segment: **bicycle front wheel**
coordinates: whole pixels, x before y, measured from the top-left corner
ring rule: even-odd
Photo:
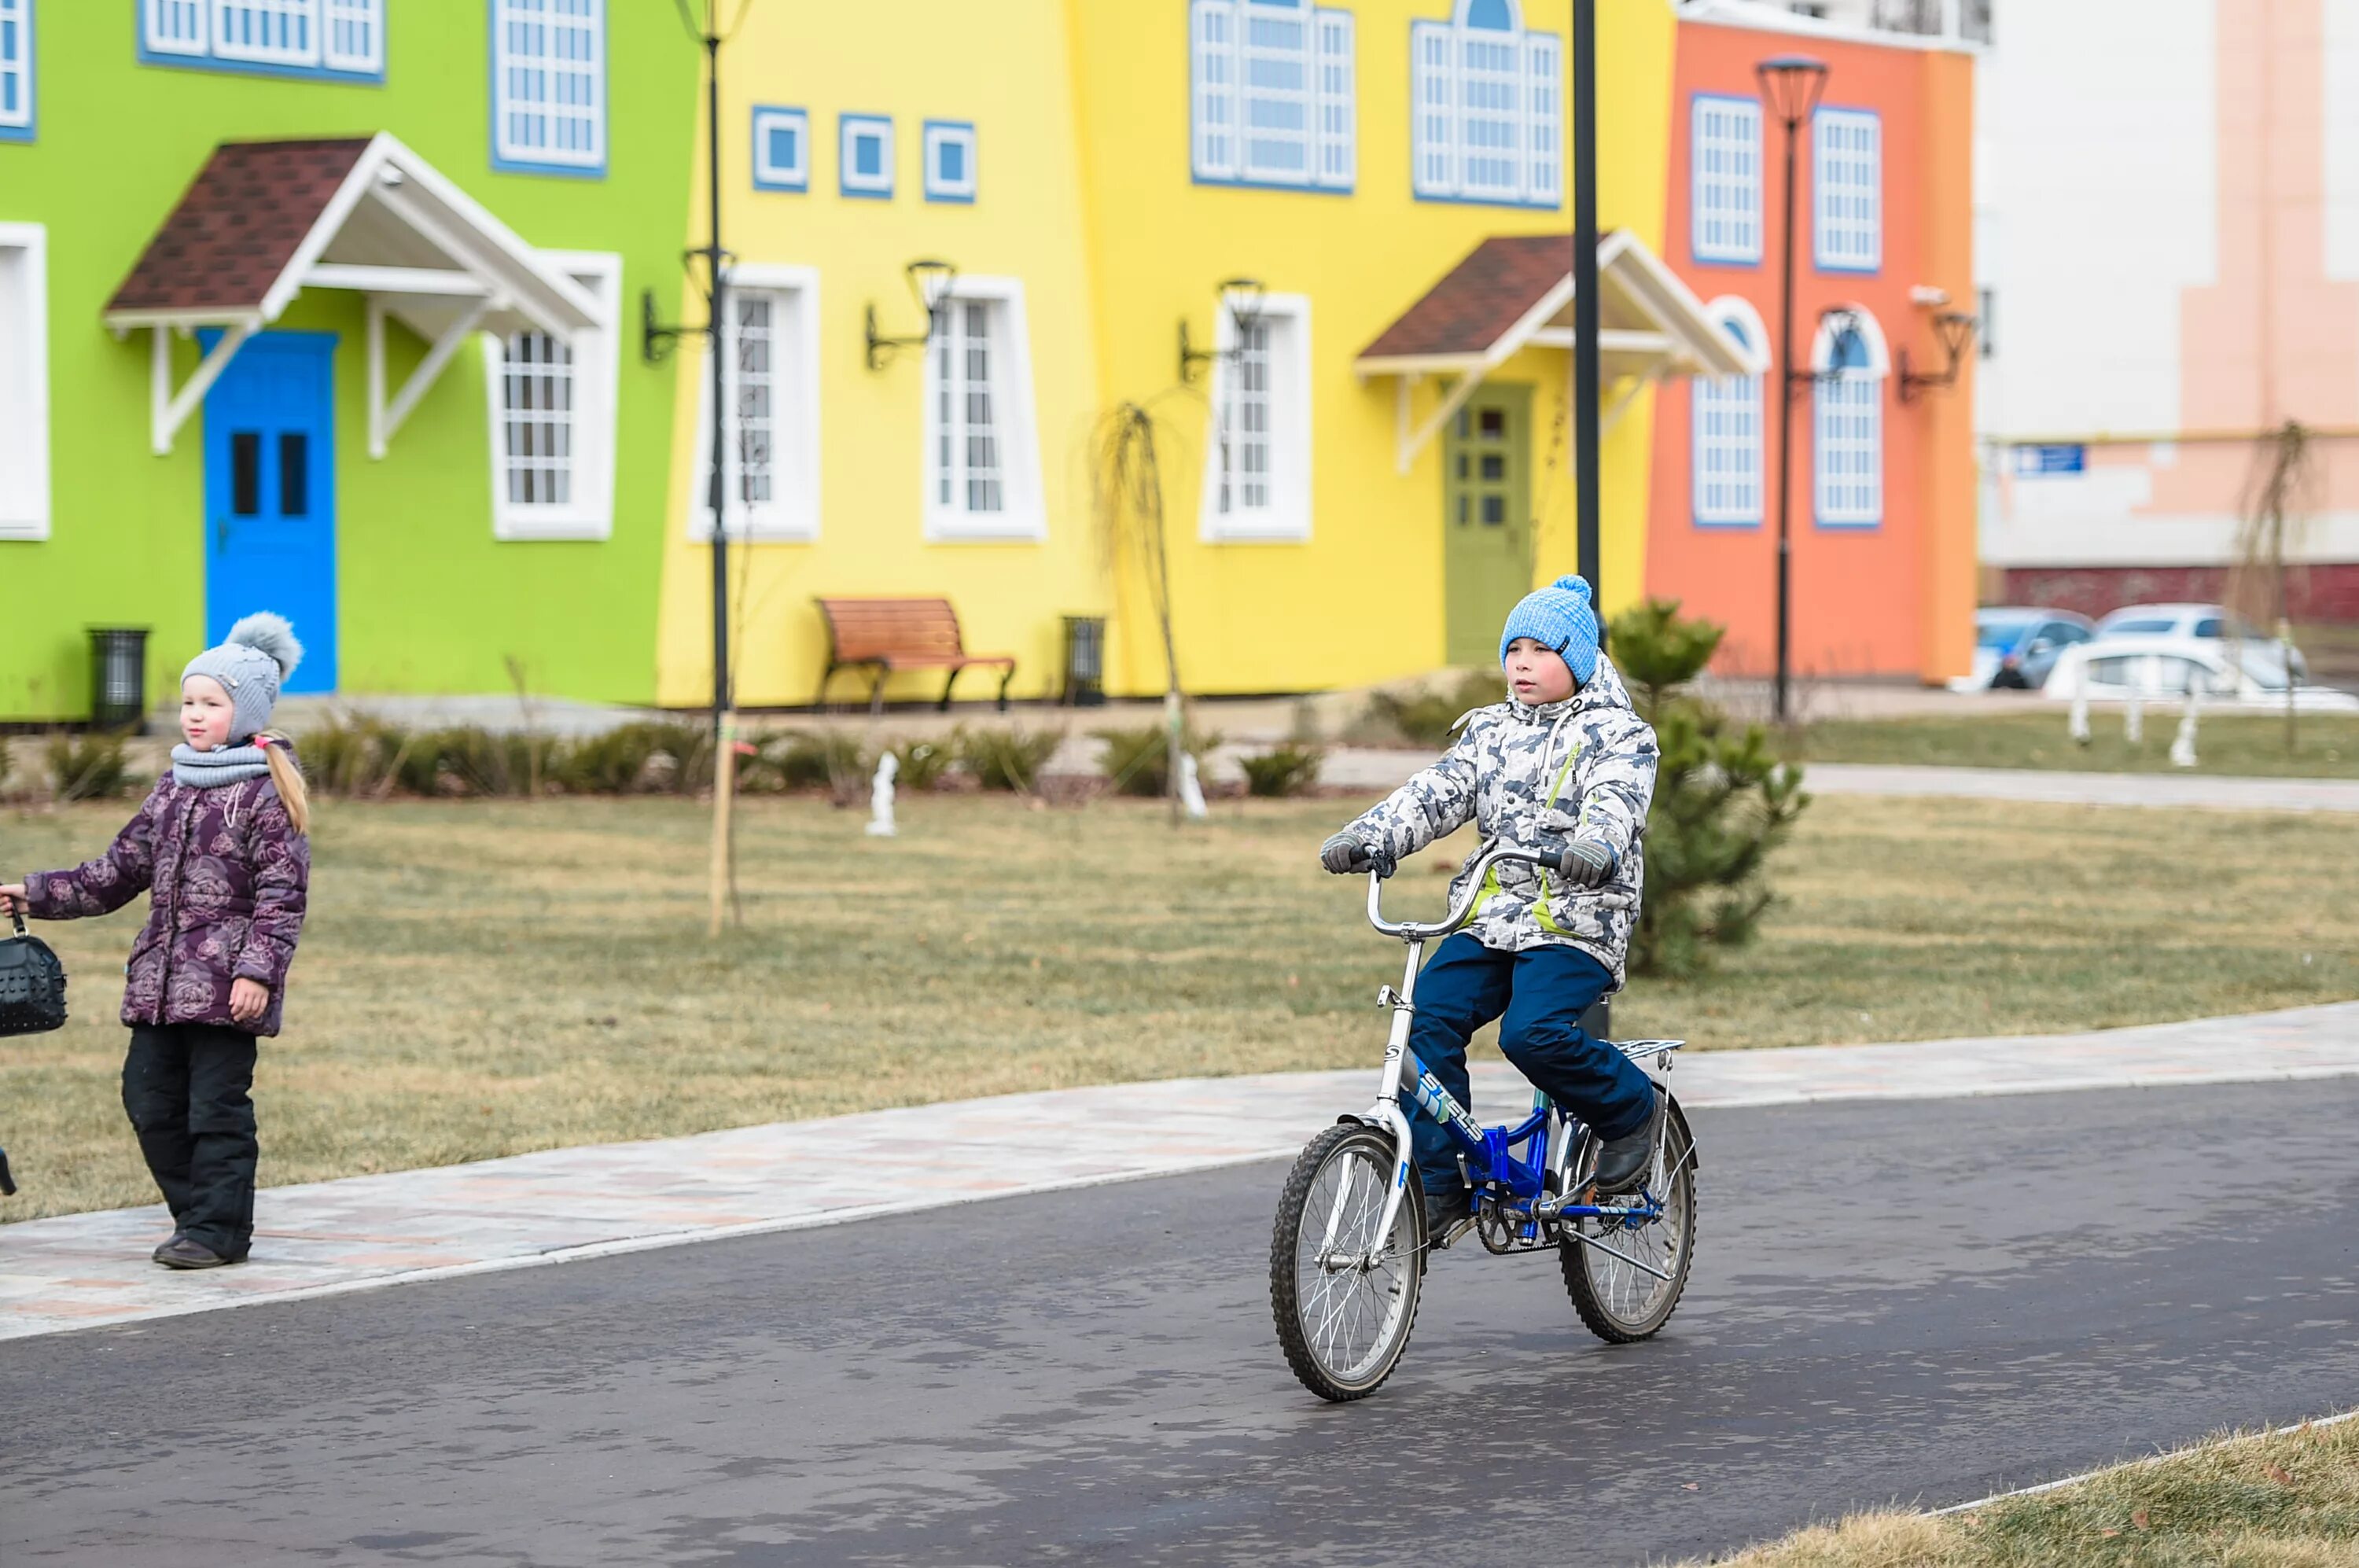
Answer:
[[[1408,1343],[1419,1296],[1423,1210],[1419,1192],[1406,1192],[1391,1225],[1379,1233],[1386,1202],[1395,1181],[1396,1156],[1392,1138],[1378,1129],[1351,1123],[1330,1128],[1306,1147],[1289,1174],[1277,1208],[1270,1261],[1271,1300],[1276,1329],[1288,1364],[1304,1386],[1323,1399],[1341,1403],[1370,1395],[1388,1377]]]
[[[1586,1327],[1608,1343],[1631,1343],[1652,1336],[1669,1320],[1683,1293],[1692,1258],[1696,1219],[1693,1144],[1683,1117],[1674,1105],[1666,1110],[1661,1147],[1645,1186],[1663,1209],[1660,1217],[1633,1227],[1619,1220],[1582,1219],[1567,1225],[1580,1238],[1568,1235],[1560,1241],[1562,1273],[1573,1304]]]

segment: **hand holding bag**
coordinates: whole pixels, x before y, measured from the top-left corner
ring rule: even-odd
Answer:
[[[0,1037],[45,1032],[61,1029],[67,1020],[66,976],[60,961],[46,942],[28,934],[21,909],[11,908],[16,936],[0,938]]]

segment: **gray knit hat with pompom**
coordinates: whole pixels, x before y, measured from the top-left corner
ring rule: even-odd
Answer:
[[[241,743],[267,727],[283,680],[296,670],[303,651],[288,621],[277,614],[263,612],[244,616],[233,626],[223,644],[201,653],[185,667],[182,681],[200,674],[218,681],[230,695],[233,706],[232,744]]]

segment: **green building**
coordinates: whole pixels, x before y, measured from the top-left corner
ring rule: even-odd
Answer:
[[[505,690],[516,670],[540,693],[652,700],[659,561],[677,372],[641,358],[636,297],[679,300],[700,60],[671,5],[595,0],[0,0],[0,589],[12,622],[0,642],[0,723],[76,719],[91,711],[88,627],[147,626],[150,695],[241,613],[267,606],[290,615],[310,651],[290,690],[436,692]]]

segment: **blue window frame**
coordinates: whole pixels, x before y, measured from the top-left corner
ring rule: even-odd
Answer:
[[[935,202],[973,203],[978,191],[976,130],[972,121],[928,120],[923,125],[923,162],[925,200]]]
[[[1875,273],[1881,265],[1881,176],[1880,118],[1873,111],[1823,107],[1815,113],[1812,124],[1813,168],[1814,263],[1821,271]]]
[[[809,189],[810,140],[808,111],[797,107],[756,106],[751,113],[753,181],[756,190],[801,193]]]
[[[1449,22],[1418,21],[1411,24],[1412,106],[1412,189],[1417,200],[1554,209],[1562,201],[1564,80],[1560,36],[1526,28],[1520,0],[1458,0]]]
[[[506,171],[601,177],[605,173],[607,140],[605,0],[490,0],[493,167]]]
[[[1190,0],[1191,173],[1197,183],[1350,193],[1356,179],[1356,73],[1354,20],[1350,11],[1317,7],[1303,0]]]
[[[1762,260],[1762,113],[1757,99],[1698,93],[1691,101],[1690,248],[1699,263],[1755,266]]]
[[[31,141],[35,134],[35,71],[33,0],[0,0],[0,141]]]
[[[1814,513],[1819,526],[1830,528],[1875,528],[1882,523],[1884,454],[1881,395],[1886,377],[1880,352],[1866,334],[1879,332],[1864,311],[1855,313],[1854,323],[1826,338],[1815,356],[1813,457],[1815,479]]]
[[[890,116],[846,113],[840,116],[839,154],[840,191],[846,197],[888,200],[894,195],[895,127]]]
[[[1765,376],[1756,374],[1691,380],[1692,515],[1696,527],[1709,528],[1756,528],[1764,521]],[[1727,302],[1716,300],[1712,312],[1724,331],[1750,349],[1762,331],[1757,314]]]
[[[386,74],[387,0],[133,0],[137,20],[137,57],[143,63],[298,78],[381,83]]]

